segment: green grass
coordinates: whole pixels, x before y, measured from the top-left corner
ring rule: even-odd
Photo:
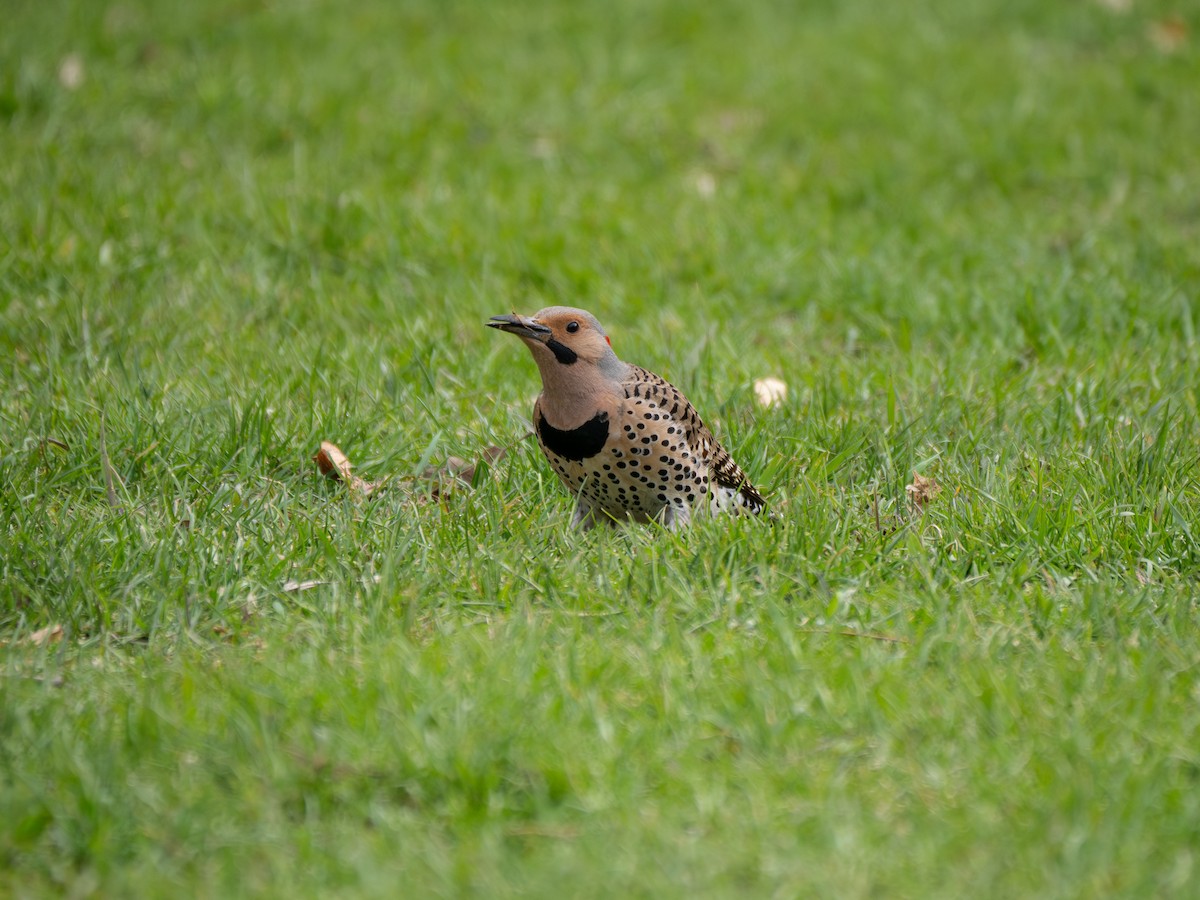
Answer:
[[[1199,20],[1189,5],[908,0],[904,3],[412,2],[17,3],[0,39],[0,895],[600,896],[1200,897],[1200,98]],[[645,527],[569,534],[570,503],[526,433],[537,373],[520,343],[482,327],[489,315],[556,303],[586,306],[607,325],[618,353],[679,383],[770,500],[777,522],[707,521],[681,535]],[[430,504],[408,480],[365,500],[318,476],[309,457],[324,438],[340,444],[365,476],[398,478],[496,443],[512,450],[467,488]],[[787,403],[762,411],[751,385],[769,374],[789,383]],[[944,488],[922,514],[905,496],[914,469]],[[1151,37],[1173,15],[1191,32],[1172,50]],[[30,635],[57,624],[64,638],[39,646]],[[59,73],[69,57],[83,64],[80,84]]]

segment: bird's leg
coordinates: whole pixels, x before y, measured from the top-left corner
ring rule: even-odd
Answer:
[[[600,514],[598,510],[581,496],[577,500],[572,522],[572,528],[581,531],[588,531],[595,527],[599,519]]]
[[[676,531],[686,528],[690,523],[692,509],[688,506],[682,506],[666,505],[660,515],[662,523],[667,530]]]

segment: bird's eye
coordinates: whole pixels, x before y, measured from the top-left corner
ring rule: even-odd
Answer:
[[[575,333],[579,330],[580,326],[577,321],[572,321],[566,325],[566,331],[569,333]]]

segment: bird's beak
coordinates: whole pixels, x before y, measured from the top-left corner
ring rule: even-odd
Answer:
[[[526,339],[536,340],[544,343],[551,335],[551,330],[548,326],[538,323],[531,318],[522,317],[515,314],[493,316],[487,325],[517,336]]]

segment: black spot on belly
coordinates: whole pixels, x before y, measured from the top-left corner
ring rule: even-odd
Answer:
[[[575,461],[579,461],[595,456],[603,449],[608,437],[608,412],[601,412],[578,428],[567,430],[560,430],[550,425],[543,416],[539,415],[536,425],[539,437],[546,449],[558,456]]]

